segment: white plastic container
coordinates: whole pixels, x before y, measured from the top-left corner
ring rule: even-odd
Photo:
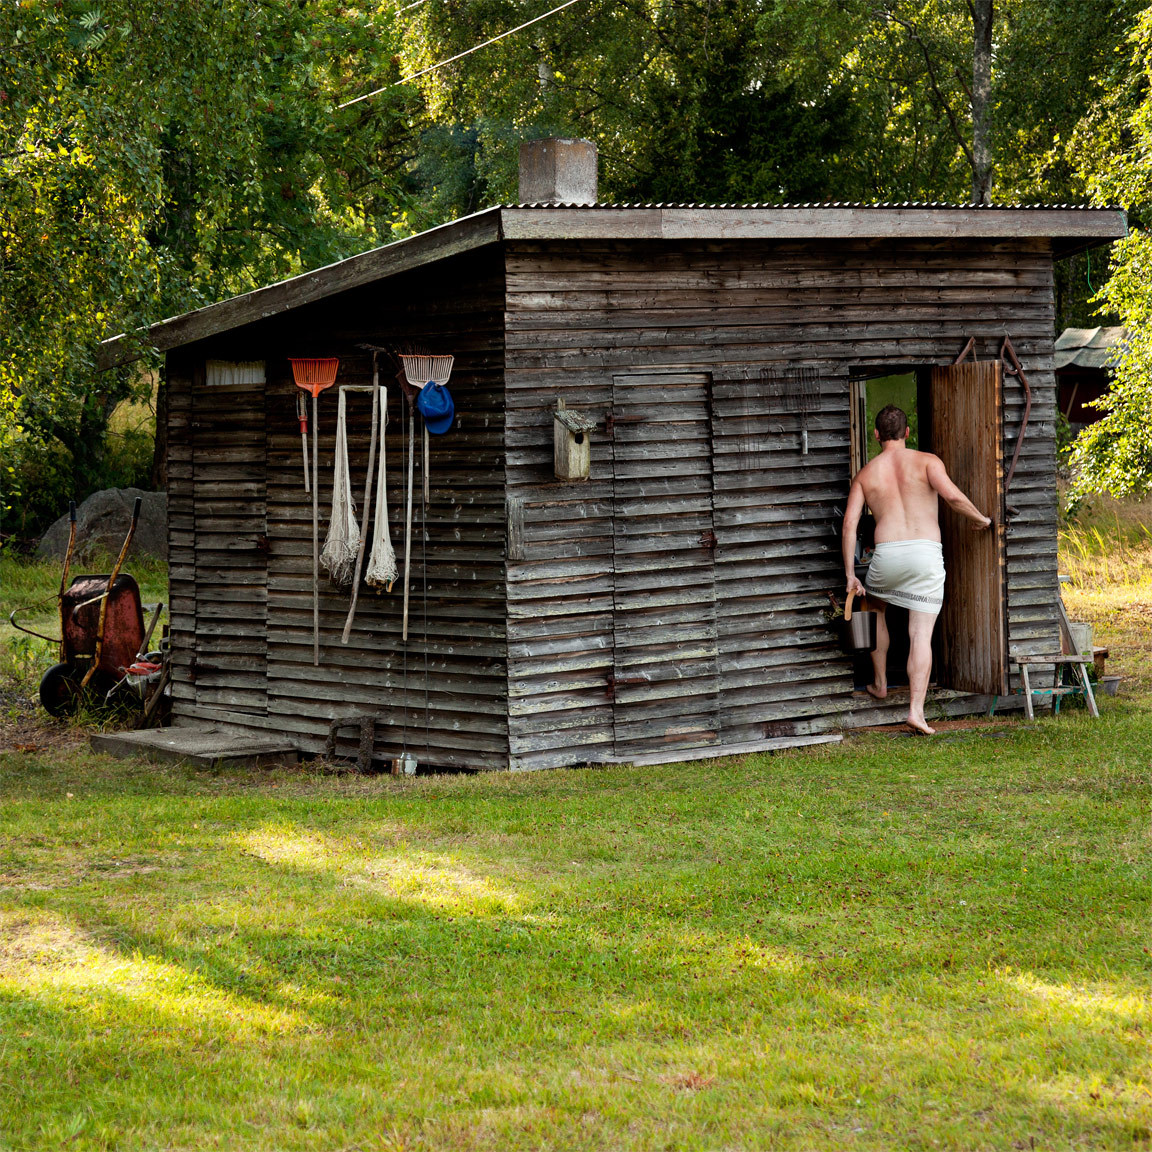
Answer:
[[[1094,629],[1092,624],[1083,622],[1069,621],[1069,627],[1074,647],[1077,653],[1084,654],[1091,656],[1094,644]]]

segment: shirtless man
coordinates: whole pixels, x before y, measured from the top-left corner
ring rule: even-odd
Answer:
[[[938,496],[955,511],[969,519],[975,531],[991,527],[992,519],[982,514],[950,479],[941,460],[933,454],[907,448],[905,441],[910,432],[905,412],[891,404],[877,414],[874,435],[881,445],[881,453],[861,469],[852,483],[844,519],[842,543],[848,592],[867,596],[877,610],[877,644],[872,656],[874,679],[866,690],[879,700],[887,697],[887,657],[889,638],[884,612],[888,603],[908,608],[910,707],[907,722],[915,730],[928,736],[935,732],[925,721],[924,708],[932,663],[931,638],[942,603],[945,577],[938,513]],[[867,588],[855,576],[855,547],[859,520],[866,503],[876,519],[875,552],[867,572]]]

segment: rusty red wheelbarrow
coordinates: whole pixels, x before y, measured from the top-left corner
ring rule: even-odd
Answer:
[[[83,699],[97,706],[110,703],[114,694],[125,684],[134,689],[148,719],[155,714],[164,685],[166,662],[160,653],[146,652],[164,603],[155,604],[146,628],[139,586],[133,576],[120,572],[140,518],[141,499],[136,499],[128,532],[111,573],[69,577],[76,536],[76,503],[70,502],[70,532],[58,596],[61,637],[48,637],[17,622],[16,616],[37,605],[16,608],[9,616],[10,623],[21,631],[59,645],[59,661],[43,674],[39,692],[41,703],[51,715],[59,717],[75,712]]]

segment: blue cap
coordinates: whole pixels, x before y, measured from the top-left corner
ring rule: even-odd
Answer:
[[[438,435],[448,431],[454,419],[454,405],[450,394],[445,386],[429,380],[421,389],[416,400],[417,407],[423,416],[429,432]]]

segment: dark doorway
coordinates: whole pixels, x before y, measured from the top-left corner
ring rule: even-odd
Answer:
[[[911,431],[907,443],[910,448],[931,451],[931,398],[929,369],[909,367],[873,373],[863,369],[854,373],[851,382],[851,458],[853,475],[880,452],[880,444],[873,436],[876,414],[887,405],[894,404],[906,412]],[[890,638],[888,658],[888,684],[893,687],[906,687],[908,683],[906,668],[909,650],[907,609],[889,605],[886,616]],[[874,546],[870,513],[866,511],[858,552],[858,574],[862,580]],[[859,689],[872,680],[872,663],[868,654],[854,658],[854,681]]]

